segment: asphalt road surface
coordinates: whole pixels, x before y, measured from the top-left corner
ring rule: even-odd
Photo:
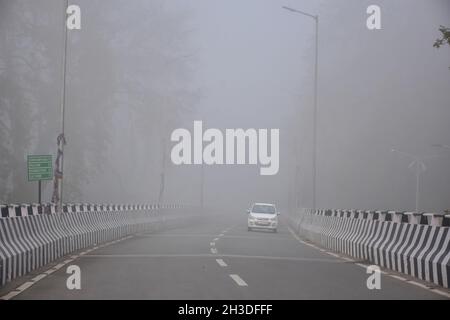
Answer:
[[[368,290],[366,283],[369,276],[363,266],[342,259],[305,244],[290,231],[286,223],[282,221],[277,233],[254,231],[248,233],[245,214],[241,217],[211,217],[200,222],[165,231],[137,235],[125,240],[96,249],[76,258],[71,262],[46,276],[29,288],[25,285],[15,299],[446,299],[431,290],[385,275],[381,275],[381,290]],[[69,265],[78,265],[81,271],[81,290],[67,290],[66,281],[69,276],[66,272]],[[36,277],[47,271],[43,268],[29,277]]]

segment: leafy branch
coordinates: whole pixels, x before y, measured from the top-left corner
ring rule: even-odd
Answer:
[[[450,45],[450,28],[445,27],[441,25],[439,29],[439,30],[442,34],[442,38],[436,40],[433,46],[438,49],[446,43],[449,45]]]
[[[450,47],[450,28],[448,28],[444,26],[441,25],[439,29],[439,30],[442,34],[442,38],[437,39],[434,44],[433,47],[437,48],[438,49],[445,45],[447,43]],[[450,70],[450,67],[449,68]]]

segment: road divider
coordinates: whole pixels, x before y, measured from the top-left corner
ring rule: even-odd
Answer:
[[[291,215],[290,223],[299,236],[334,252],[339,252],[361,261],[367,261],[373,264],[418,278],[446,288],[450,288],[450,233],[446,216],[435,214],[427,214],[405,213],[390,211],[332,210],[318,210],[304,209],[297,214]]]
[[[199,211],[195,207],[176,205],[95,205],[79,204],[77,205],[64,205],[64,213],[57,214],[54,205],[2,205],[0,221],[0,287],[16,278],[27,274],[32,271],[60,258],[82,249],[119,239],[135,233],[154,231],[164,227],[168,227],[199,215]]]

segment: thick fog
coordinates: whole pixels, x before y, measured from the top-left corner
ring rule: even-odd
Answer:
[[[442,211],[450,208],[450,151],[432,145],[450,143],[450,47],[433,48],[441,25],[450,26],[450,0],[444,0],[340,0],[307,1],[291,0],[188,0],[156,1],[78,0],[82,15],[82,29],[68,32],[65,118],[64,189],[63,201],[73,203],[184,203],[197,205],[201,202],[202,165],[174,165],[171,160],[171,132],[179,127],[193,131],[193,120],[202,120],[204,128],[280,129],[280,167],[277,176],[262,176],[256,165],[203,165],[205,207],[219,207],[225,212],[242,212],[253,202],[274,202],[284,211],[312,207],[314,72],[314,19],[282,9],[283,4],[320,16],[318,70],[316,207],[325,208],[410,211],[415,209],[416,177],[409,158],[390,150],[395,149],[425,158],[426,170],[421,173],[419,211]],[[28,203],[37,201],[37,182],[27,182],[26,157],[30,154],[57,154],[56,138],[61,130],[61,109],[64,24],[63,2],[55,0],[0,0],[0,203]],[[366,8],[372,4],[380,5],[382,12],[382,30],[368,30]],[[50,202],[53,185],[50,181],[43,183],[43,201]]]

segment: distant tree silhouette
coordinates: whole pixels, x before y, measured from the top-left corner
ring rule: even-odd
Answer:
[[[444,26],[441,25],[439,29],[439,30],[442,34],[442,38],[437,39],[434,44],[433,46],[438,49],[447,44],[450,46],[450,28],[448,28]],[[449,68],[450,70],[450,67]]]
[[[439,30],[442,34],[442,38],[436,40],[434,44],[435,49],[436,48],[439,48],[447,43],[449,46],[450,44],[450,28],[445,27],[441,25],[439,29]]]
[[[2,2],[0,13],[0,45],[1,49],[0,68],[0,202],[28,202],[37,200],[35,184],[29,183],[26,176],[26,155],[46,149],[45,140],[39,138],[49,134],[53,128],[46,117],[51,111],[51,106],[45,98],[51,95],[56,85],[56,77],[52,67],[53,53],[50,49],[51,37],[42,37],[51,33],[52,26],[48,19],[36,19],[41,14],[45,15],[39,5],[24,1]]]

